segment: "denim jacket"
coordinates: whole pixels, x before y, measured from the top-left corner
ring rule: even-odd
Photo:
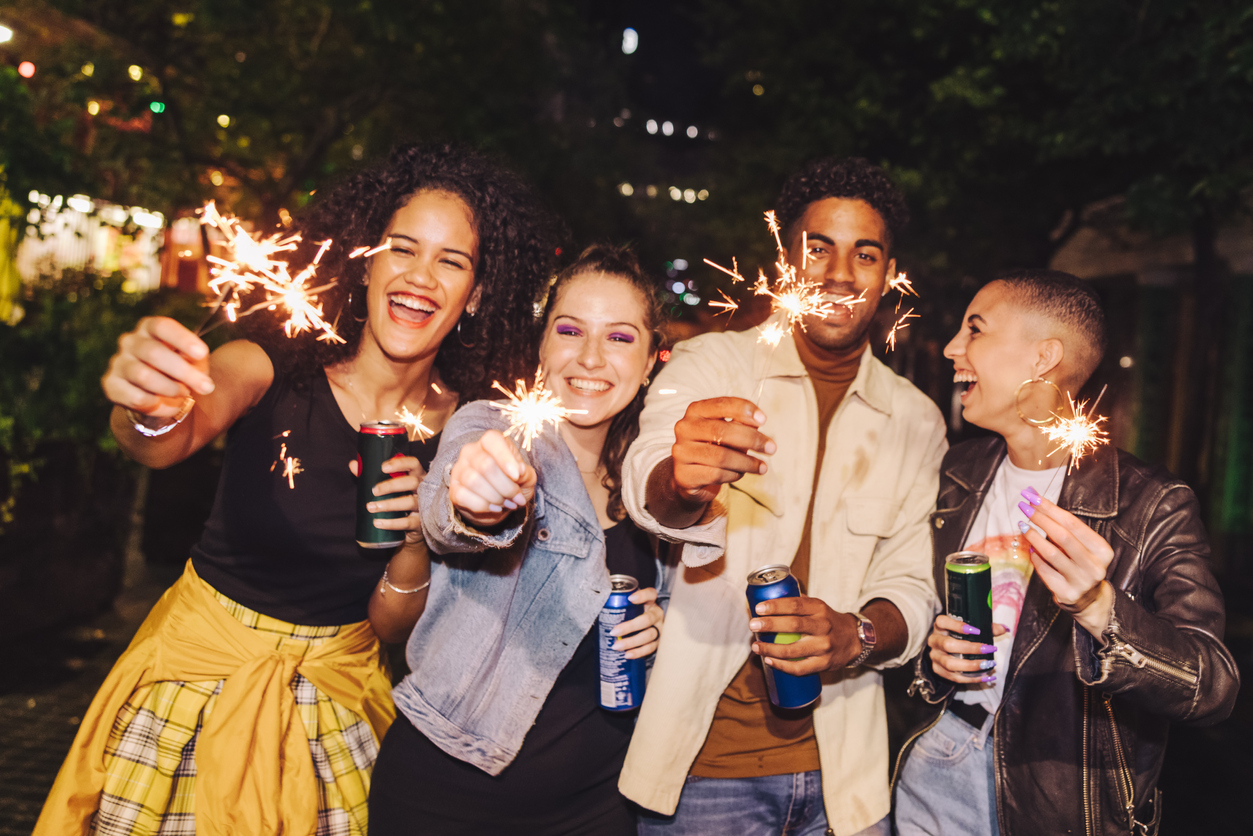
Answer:
[[[411,673],[393,690],[397,707],[435,746],[495,776],[513,761],[557,678],[597,618],[610,592],[604,535],[574,457],[558,433],[549,429],[536,438],[525,456],[539,476],[533,502],[507,519],[501,529],[487,534],[469,527],[453,512],[449,496],[450,473],[463,445],[476,441],[487,429],[505,430],[509,424],[488,401],[476,401],[460,409],[444,428],[439,449],[419,492],[423,533],[433,553],[428,603],[407,644],[406,654]],[[662,566],[658,567],[658,587],[665,588]]]

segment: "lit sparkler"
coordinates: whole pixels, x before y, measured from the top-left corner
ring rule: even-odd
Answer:
[[[201,223],[217,228],[225,236],[228,258],[206,256],[211,265],[209,287],[217,296],[213,311],[224,310],[227,321],[232,321],[262,309],[276,310],[280,305],[289,313],[283,328],[288,337],[304,331],[320,331],[319,341],[345,342],[322,317],[322,307],[316,296],[333,286],[335,281],[311,288],[306,285],[315,275],[320,260],[332,244],[331,240],[322,242],[312,262],[294,277],[289,274],[287,263],[276,256],[296,249],[301,239],[299,233],[284,237],[278,234],[263,238],[253,238],[243,227],[238,219],[221,215],[211,200],[202,210]],[[265,292],[265,300],[241,312],[242,295],[259,288]],[[202,324],[199,334],[209,331]]]
[[[425,440],[433,435],[433,430],[425,425],[422,420],[425,411],[420,408],[417,414],[412,413],[407,406],[403,406],[395,414],[395,420],[407,428],[409,441]]]
[[[714,300],[709,302],[710,307],[723,308],[724,310],[720,311],[719,314],[723,313],[732,314],[738,309],[739,305],[722,291],[718,289],[718,293],[723,297],[723,301]]]
[[[545,424],[550,424],[555,428],[572,414],[586,414],[586,410],[565,409],[557,397],[544,383],[544,372],[542,366],[537,369],[534,386],[529,388],[522,379],[517,379],[515,392],[511,392],[498,382],[493,382],[493,386],[508,398],[508,403],[495,403],[491,405],[507,414],[510,424],[505,436],[519,438],[521,447],[529,452],[533,441],[543,430]]]
[[[918,296],[905,272],[899,272],[893,277],[888,279],[888,289],[897,291],[901,293],[902,299],[906,295]]]
[[[1058,446],[1048,454],[1051,455],[1063,449],[1069,448],[1069,462],[1067,468],[1067,473],[1078,464],[1082,457],[1094,451],[1098,447],[1109,443],[1108,433],[1100,427],[1108,419],[1104,416],[1092,417],[1099,402],[1105,391],[1104,386],[1089,409],[1084,401],[1076,405],[1068,392],[1067,396],[1072,417],[1066,418],[1059,416],[1053,424],[1041,428],[1051,442],[1057,442]]]

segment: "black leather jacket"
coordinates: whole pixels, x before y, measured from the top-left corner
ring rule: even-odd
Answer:
[[[1196,497],[1184,483],[1120,450],[1104,446],[1067,475],[1057,504],[1079,517],[1110,543],[1115,553],[1107,575],[1115,590],[1115,603],[1104,646],[1059,609],[1038,574],[1032,576],[1016,631],[1001,704],[993,725],[997,810],[1001,835],[1155,833],[1160,817],[1157,788],[1170,722],[1213,724],[1228,717],[1240,688],[1236,665],[1221,640],[1225,619],[1223,599],[1208,565],[1209,546]],[[942,597],[945,555],[960,551],[1007,447],[997,437],[962,443],[949,450],[943,461],[937,509],[932,516],[935,578]],[[934,675],[926,649],[916,661],[916,675],[910,691],[943,708],[956,686]],[[918,735],[938,720],[939,713],[909,739],[898,761],[896,773]]]

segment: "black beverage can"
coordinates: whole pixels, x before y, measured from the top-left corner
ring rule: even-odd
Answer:
[[[642,702],[645,685],[646,662],[645,658],[627,659],[624,651],[611,649],[617,639],[609,633],[617,625],[643,615],[644,605],[630,603],[629,596],[638,589],[637,579],[625,574],[610,575],[611,592],[598,618],[600,693],[599,701],[602,708],[611,711],[628,711],[638,708]]]
[[[407,514],[402,511],[368,512],[367,503],[384,498],[373,495],[375,485],[394,477],[381,471],[382,464],[390,459],[408,454],[408,432],[405,425],[390,421],[375,421],[361,424],[358,435],[358,477],[356,519],[356,539],[359,546],[372,549],[396,547],[404,542],[404,531],[380,529],[373,524],[376,519],[399,519]]]
[[[980,633],[973,635],[950,632],[955,638],[989,645],[993,644],[992,623],[991,571],[989,556],[980,553],[965,551],[951,554],[945,559],[946,585],[946,611],[949,616],[977,628]],[[992,659],[993,654],[953,654],[959,658],[980,659]]]
[[[806,706],[817,700],[821,693],[821,681],[818,673],[800,676],[785,673],[763,663],[762,667],[770,699],[773,704],[782,708],[794,709]],[[747,579],[747,596],[751,615],[755,616],[757,603],[778,598],[795,597],[800,595],[799,584],[786,565],[778,564],[764,567],[750,573]],[[776,644],[790,644],[800,640],[801,633],[758,633],[757,641]]]

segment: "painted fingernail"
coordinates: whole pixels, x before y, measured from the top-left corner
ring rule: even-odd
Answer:
[[[489,504],[489,510],[494,513],[498,513],[503,510],[502,506],[493,504]]]
[[[511,500],[518,506],[516,507],[521,507],[526,504],[526,499],[521,493],[517,493]]]
[[[987,654],[994,653],[996,649],[994,645],[984,644],[980,646],[980,653]]]
[[[1018,524],[1018,528],[1022,534],[1027,534],[1031,529],[1030,525],[1024,521],[1020,521]]]
[[[981,632],[977,626],[963,623],[961,626],[961,632],[966,635],[977,635]]]
[[[749,623],[750,630],[755,632],[760,631],[762,627],[762,623],[758,620],[754,620]]]
[[[518,506],[511,500],[505,500],[503,504],[505,508],[511,510],[515,510]]]
[[[1012,632],[1012,628],[1008,625],[998,623],[999,627],[1000,626],[1008,633]]]
[[[1026,502],[1019,501],[1018,507],[1026,517],[1031,518],[1036,508]]]
[[[1021,495],[1034,506],[1039,506],[1043,499],[1033,487],[1029,487],[1021,492]]]
[[[982,660],[979,666],[981,670],[988,670],[992,669],[995,665],[995,660]]]
[[[997,679],[996,675],[987,675],[989,676],[982,677],[979,681],[986,684],[991,684],[995,683]]]

